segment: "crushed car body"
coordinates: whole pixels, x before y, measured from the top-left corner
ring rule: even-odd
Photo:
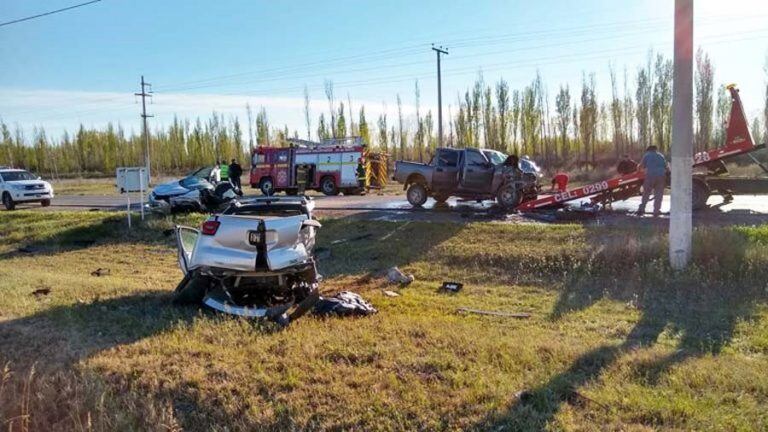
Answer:
[[[221,211],[227,207],[231,201],[237,197],[237,192],[230,182],[222,182],[215,185],[211,183],[205,175],[204,169],[193,172],[179,180],[170,181],[156,186],[149,195],[148,204],[150,210],[161,213],[204,212],[216,212]]]
[[[222,212],[206,219],[200,229],[176,226],[179,265],[185,277],[176,289],[174,301],[178,303],[201,303],[220,312],[247,317],[265,317],[284,325],[304,314],[317,302],[319,278],[313,254],[317,229],[322,225],[311,215],[315,203],[308,197],[259,197],[240,202],[234,201]]]

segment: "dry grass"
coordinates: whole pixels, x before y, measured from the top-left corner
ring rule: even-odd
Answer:
[[[665,265],[666,239],[661,232],[575,226],[516,226],[493,223],[445,224],[414,222],[407,224],[326,220],[320,240],[333,257],[320,265],[326,291],[352,289],[370,299],[381,312],[365,319],[320,319],[306,316],[282,332],[267,324],[169,306],[168,294],[180,277],[171,240],[161,233],[175,222],[197,223],[199,218],[155,220],[129,233],[110,213],[37,213],[0,213],[0,366],[8,364],[0,382],[0,428],[18,430],[566,430],[764,430],[768,425],[768,305],[768,250],[768,227],[697,230],[695,264],[690,271],[675,275]],[[394,298],[383,296],[381,272],[393,264],[415,274],[418,280]],[[532,313],[528,320],[458,314],[458,307]],[[436,292],[441,280],[465,281],[465,290],[453,296]],[[356,237],[370,233],[368,240],[331,245],[333,239]],[[88,276],[97,267],[111,268],[109,277]],[[22,244],[32,244],[34,254],[13,252]],[[44,286],[52,293],[35,297],[30,293]]]

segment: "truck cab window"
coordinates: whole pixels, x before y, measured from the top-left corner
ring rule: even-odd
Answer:
[[[467,164],[471,166],[479,166],[483,167],[487,166],[487,161],[485,157],[478,151],[472,150],[467,150]]]
[[[437,158],[437,166],[442,167],[458,167],[458,152],[451,150],[443,150],[438,153]]]

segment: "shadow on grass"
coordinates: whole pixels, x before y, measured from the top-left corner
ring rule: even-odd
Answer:
[[[27,232],[26,239],[16,242],[5,242],[7,251],[0,254],[0,260],[21,256],[46,255],[52,255],[70,251],[85,249],[95,245],[104,244],[158,244],[173,245],[174,241],[173,233],[170,229],[177,220],[169,221],[149,215],[146,221],[134,220],[132,229],[128,229],[124,215],[115,214],[84,222],[66,219],[62,220],[61,224],[70,224],[69,227],[51,227],[49,221],[42,222],[38,220],[32,221],[31,225],[38,221],[41,229],[38,233],[35,226],[14,228]],[[180,223],[189,222],[181,218]],[[24,224],[23,220],[16,223]]]
[[[179,324],[189,323],[200,312],[194,308],[173,307],[170,302],[170,292],[158,291],[96,301],[90,303],[57,306],[32,315],[0,322],[0,364],[11,363],[15,369],[31,367],[34,363],[38,369],[54,369],[70,366],[94,353],[134,342],[163,332]]]
[[[579,393],[579,388],[594,381],[623,355],[640,348],[653,346],[665,330],[678,338],[678,349],[671,353],[636,365],[637,373],[650,385],[654,385],[674,366],[688,359],[710,354],[717,355],[732,339],[738,322],[751,319],[758,305],[768,300],[763,288],[766,272],[758,270],[753,274],[743,274],[750,266],[738,264],[747,262],[747,241],[736,233],[723,234],[728,238],[699,239],[691,270],[675,274],[657,259],[667,248],[666,242],[635,247],[624,243],[623,250],[628,251],[627,256],[616,257],[615,243],[627,240],[604,235],[605,231],[587,229],[588,239],[597,252],[595,262],[591,263],[596,276],[585,274],[569,279],[552,311],[551,319],[557,320],[572,312],[586,309],[604,298],[632,304],[641,312],[640,319],[620,344],[605,344],[580,355],[569,367],[538,386],[522,393],[505,412],[489,419],[478,427],[493,430],[545,430],[565,403],[576,406],[592,403]],[[632,269],[631,262],[642,263],[640,270],[621,273],[622,268]],[[613,266],[610,271],[601,271],[599,266]]]
[[[323,221],[323,227],[318,234],[318,250],[326,250],[329,256],[325,258],[321,256],[318,260],[319,271],[325,276],[332,277],[364,274],[363,279],[381,275],[389,268],[395,266],[401,267],[421,259],[432,249],[456,235],[464,228],[466,224],[449,222],[439,223],[416,221],[397,222],[381,221],[361,221],[353,216]]]

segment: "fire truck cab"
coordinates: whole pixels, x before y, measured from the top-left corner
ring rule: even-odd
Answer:
[[[360,137],[327,139],[319,142],[295,139],[289,139],[290,147],[268,147],[260,146],[253,150],[250,174],[250,183],[252,188],[259,188],[265,196],[280,192],[285,192],[290,195],[294,195],[304,190],[316,190],[328,195],[336,195],[340,192],[347,194],[361,193],[365,189],[358,180],[358,168],[362,165],[365,148]]]

